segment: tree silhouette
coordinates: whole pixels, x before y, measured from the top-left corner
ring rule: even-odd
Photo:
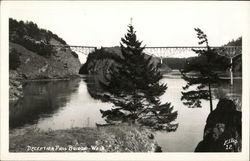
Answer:
[[[151,62],[151,57],[143,53],[144,47],[146,46],[142,47],[142,42],[137,40],[136,32],[134,31],[134,27],[130,24],[128,27],[128,31],[126,35],[121,40],[120,46],[122,55],[122,61],[115,67],[111,68],[110,76],[107,78],[108,84],[102,83],[102,85],[106,91],[108,91],[109,95],[106,95],[106,99],[114,104],[114,107],[110,110],[101,110],[102,115],[108,123],[126,122],[135,123],[148,127],[152,129],[157,130],[173,131],[177,129],[178,124],[172,123],[177,117],[177,111],[173,111],[173,107],[170,103],[166,103],[162,104],[159,98],[165,91],[168,87],[164,84],[159,84],[159,80],[162,78],[162,74],[158,70],[158,66],[153,65]]]
[[[181,100],[182,100],[184,104],[188,106],[193,108],[196,107],[201,107],[201,99],[208,100],[209,100],[210,104],[210,111],[213,111],[212,96],[212,85],[215,86],[219,84],[220,79],[214,69],[222,68],[223,64],[222,65],[220,61],[216,62],[215,61],[218,57],[215,50],[210,47],[208,43],[207,35],[201,30],[199,28],[195,28],[196,33],[197,31],[197,36],[199,40],[198,44],[200,45],[205,44],[205,49],[199,50],[192,49],[194,52],[198,54],[199,60],[198,62],[188,62],[183,70],[181,70],[183,80],[187,81],[187,85],[183,87],[182,96]],[[188,90],[192,87],[196,89],[194,89]],[[195,75],[190,75],[195,72]]]

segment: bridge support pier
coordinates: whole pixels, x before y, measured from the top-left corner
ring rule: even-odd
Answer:
[[[230,70],[230,84],[232,87],[233,83],[233,58],[230,58],[230,65],[231,63]]]

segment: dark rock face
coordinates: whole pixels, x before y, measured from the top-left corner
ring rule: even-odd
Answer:
[[[197,146],[195,150],[195,152],[240,152],[241,150],[242,128],[241,130],[242,125],[241,116],[242,118],[242,113],[236,110],[236,107],[233,101],[226,99],[221,99],[217,105],[216,109],[210,113],[207,119],[206,126],[205,126],[203,139]]]
[[[119,61],[123,61],[123,57],[121,52],[120,47],[104,47],[104,48],[96,50],[94,53],[89,54],[86,63],[80,68],[79,73],[80,74],[87,74],[104,75],[108,75],[111,67],[117,67],[115,66],[119,65]],[[157,66],[160,62],[160,60],[158,58],[152,57],[151,61],[150,59],[152,65]],[[170,70],[170,68],[165,65],[166,66],[161,67],[160,69],[163,73]],[[145,53],[145,58],[147,58],[150,56],[146,54]]]

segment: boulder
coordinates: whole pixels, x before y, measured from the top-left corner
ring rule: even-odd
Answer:
[[[203,140],[198,144],[195,150],[195,152],[240,152],[241,150],[242,126],[242,122],[241,120],[242,114],[241,112],[236,110],[236,106],[233,101],[232,101],[228,99],[221,99],[217,105],[216,109],[210,113],[207,119],[205,127],[204,132]]]

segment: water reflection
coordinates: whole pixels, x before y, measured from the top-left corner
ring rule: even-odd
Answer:
[[[178,112],[178,116],[176,121],[180,124],[176,132],[172,133],[156,132],[156,139],[159,144],[162,148],[163,151],[172,152],[193,152],[199,141],[203,139],[203,133],[206,122],[207,117],[209,113],[209,102],[202,99],[202,108],[188,108],[180,102],[181,95],[180,90],[181,92],[182,88],[186,83],[185,81],[179,78],[172,78],[166,77],[160,81],[168,84],[168,89],[165,93],[161,98],[162,101],[167,101],[171,102],[173,106],[177,108]],[[213,92],[214,96],[213,105],[215,108],[218,102],[218,98],[219,95],[216,95],[216,92],[219,91],[223,92],[225,96],[232,96],[236,99],[241,100],[242,90],[242,81],[242,79],[234,80],[234,85],[230,87],[230,81],[226,80]]]
[[[149,87],[148,89],[142,88],[134,89],[135,92],[128,91],[120,89],[124,91],[119,91],[113,95],[107,88],[113,88],[102,85],[106,83],[104,78],[98,75],[94,75],[89,77],[87,82],[95,82],[93,83],[88,83],[88,90],[93,98],[102,100],[104,102],[110,102],[114,104],[113,109],[105,110],[101,109],[102,116],[108,124],[117,124],[125,122],[128,123],[136,123],[142,126],[155,130],[163,130],[169,132],[174,131],[178,128],[178,123],[175,122],[178,114],[172,105],[166,101],[166,103],[161,103],[161,100],[159,98],[161,91],[165,92],[165,86],[164,89],[154,84],[154,87]]]
[[[224,79],[220,84],[219,88],[217,88],[213,89],[213,92],[214,96],[218,98],[229,97],[233,99],[237,99],[241,101],[242,97],[242,79],[234,79],[234,81],[233,85],[230,85],[230,80],[228,79]]]
[[[24,88],[24,98],[15,105],[10,105],[10,125],[12,133],[14,129],[23,129],[34,126],[37,128],[44,130],[53,129],[65,129],[73,127],[95,127],[97,122],[104,125],[105,121],[100,113],[100,109],[106,110],[112,107],[112,104],[108,103],[104,103],[98,99],[95,95],[98,91],[105,95],[97,82],[100,81],[98,77],[89,76],[83,79],[64,81],[31,82],[28,82]],[[203,137],[203,132],[207,117],[209,113],[209,103],[206,101],[202,102],[202,108],[190,109],[183,105],[181,101],[180,102],[182,86],[185,85],[185,81],[177,77],[172,78],[164,77],[161,81],[161,83],[168,83],[168,88],[164,94],[160,98],[162,102],[170,102],[178,112],[178,116],[176,121],[179,125],[178,129],[174,133],[158,132],[156,133],[155,138],[162,148],[163,151],[174,152],[193,152],[198,143]],[[241,90],[242,92],[241,80],[234,80],[234,86],[231,88],[229,84],[229,80],[226,80],[219,89],[228,95],[232,95],[237,98],[241,98]],[[216,106],[218,100],[214,100],[214,106]]]
[[[187,108],[180,100],[182,95],[181,93],[182,87],[187,83],[182,79],[173,79],[165,78],[160,81],[168,83],[168,88],[164,94],[161,98],[162,101],[167,101],[171,102],[173,106],[177,108],[178,112],[178,116],[176,121],[179,123],[178,129],[173,133],[157,132],[155,137],[157,141],[162,148],[163,151],[172,152],[193,152],[196,146],[199,141],[203,136],[203,130],[205,125],[206,119],[209,113],[209,101],[202,101],[203,108]],[[217,101],[213,101],[214,105],[215,105]]]
[[[103,76],[101,75],[89,75],[85,80],[85,81],[87,84],[87,88],[90,95],[95,99],[102,100],[100,101],[107,102],[107,100],[105,98],[105,91],[102,87],[100,83],[101,82],[105,83],[105,80]]]
[[[41,130],[47,130],[68,129],[74,127],[96,127],[96,122],[101,124],[105,123],[101,116],[100,109],[109,109],[111,106],[111,104],[102,102],[91,97],[88,91],[87,85],[85,80],[86,78],[78,79],[64,81],[28,82],[24,88],[24,98],[15,104],[10,104],[10,120],[9,118],[11,132],[17,133],[28,130],[33,128]]]
[[[44,118],[49,117],[55,113],[56,113],[59,108],[65,106],[70,99],[70,95],[78,90],[79,84],[80,79],[76,79],[71,81],[51,81],[27,82],[24,86],[24,97],[15,103],[10,102],[9,111],[9,123],[10,129],[22,126],[26,124],[37,124],[39,118],[43,117]]]

